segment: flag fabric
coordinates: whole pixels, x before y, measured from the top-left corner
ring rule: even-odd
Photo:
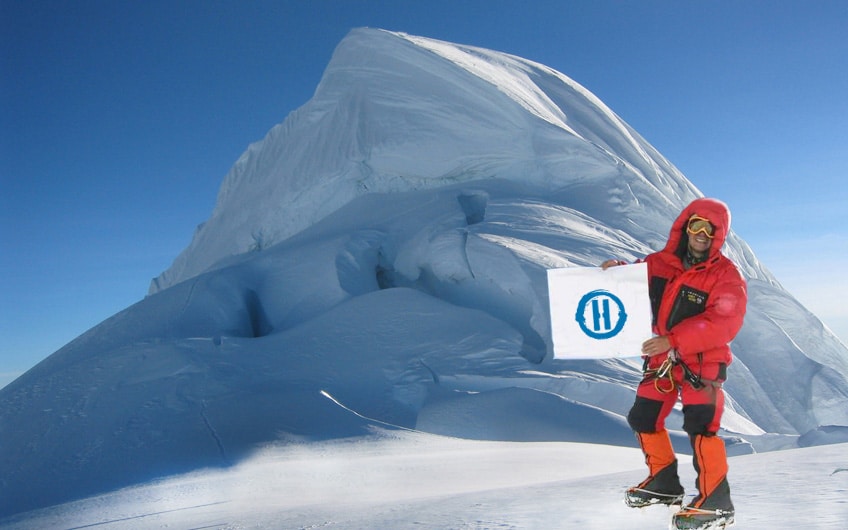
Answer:
[[[547,271],[552,334],[555,359],[591,359],[632,357],[641,355],[641,344],[652,336],[652,320],[647,278],[647,263],[612,267],[605,271],[598,267],[580,267],[553,269]]]

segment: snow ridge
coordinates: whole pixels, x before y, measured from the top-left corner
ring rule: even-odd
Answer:
[[[701,193],[645,141],[584,87],[550,68],[506,54],[380,30],[353,30],[339,45],[312,100],[274,127],[263,141],[252,144],[224,179],[212,217],[199,227],[191,244],[175,261],[172,267],[151,283],[151,294],[202,272],[232,256],[279,242],[310,226],[362,193],[399,192],[479,179],[498,178],[539,185],[552,192],[569,188],[577,195],[576,206],[585,211],[597,189],[615,198],[615,217],[603,220],[631,232],[638,227],[653,227],[652,242],[665,238],[659,221]],[[593,214],[610,213],[606,199]]]

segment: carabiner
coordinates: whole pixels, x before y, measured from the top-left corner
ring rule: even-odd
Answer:
[[[670,354],[656,372],[656,377],[654,381],[654,385],[657,391],[664,394],[671,393],[677,388],[673,376],[673,369],[676,362],[675,358]],[[660,381],[667,378],[671,386],[667,389],[663,389],[660,384]]]

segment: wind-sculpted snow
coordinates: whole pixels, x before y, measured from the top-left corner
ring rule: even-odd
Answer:
[[[727,389],[738,399],[745,401],[761,400],[763,406],[748,409],[751,419],[771,432],[790,432],[795,429],[800,435],[821,425],[848,425],[848,407],[844,406],[848,397],[848,357],[845,346],[814,317],[785,291],[765,282],[751,280],[748,285],[749,309],[743,330],[734,342],[734,353],[746,370],[733,371],[734,377],[727,382]]]
[[[433,188],[465,181],[496,178],[540,185],[552,193],[568,190],[570,201],[565,204],[634,235],[640,227],[650,234],[650,243],[665,238],[663,221],[700,193],[672,165],[584,87],[548,67],[501,53],[378,30],[353,30],[338,47],[313,98],[246,151],[224,179],[213,215],[198,230],[191,245],[176,260],[173,266],[151,284],[151,293],[198,274],[233,255],[285,240],[362,194]]]
[[[341,43],[313,99],[247,151],[224,180],[215,210],[171,269],[153,283],[152,294],[76,339],[0,391],[0,517],[201,467],[234,465],[260,445],[361,436],[375,423],[481,440],[584,441],[636,447],[625,418],[641,375],[641,359],[565,361],[553,359],[545,271],[554,267],[595,266],[610,256],[633,261],[662,246],[677,210],[700,193],[649,145],[585,89],[546,67],[504,54],[374,30],[358,30]],[[722,434],[732,455],[797,445],[848,441],[848,350],[781,287],[742,240],[732,234],[725,248],[749,280],[750,302],[745,325],[735,341]],[[678,410],[668,420],[678,452],[690,451]],[[326,391],[355,414],[327,398]]]

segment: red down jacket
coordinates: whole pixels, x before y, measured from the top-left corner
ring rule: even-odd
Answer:
[[[742,326],[747,304],[746,283],[734,263],[720,252],[729,232],[731,216],[728,207],[721,201],[702,197],[694,201],[682,211],[673,224],[667,244],[663,250],[649,255],[645,259],[648,265],[649,288],[654,319],[653,330],[656,335],[668,337],[672,348],[676,349],[683,362],[697,372],[700,364],[711,362],[728,364],[733,360],[729,344]],[[687,241],[686,226],[691,215],[698,215],[711,221],[715,228],[715,235],[705,261],[685,270],[681,257],[685,254]],[[664,354],[650,358],[649,366],[654,368],[664,361]]]

